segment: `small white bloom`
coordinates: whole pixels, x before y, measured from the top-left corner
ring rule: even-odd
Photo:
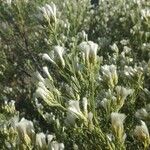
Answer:
[[[47,136],[48,142],[49,145],[54,137],[53,135],[48,134]]]
[[[21,141],[26,141],[24,142],[29,143],[33,137],[34,133],[35,135],[34,128],[32,121],[30,121],[24,118],[22,118],[21,121],[15,124],[18,134],[19,138]]]
[[[39,81],[44,82],[45,79],[43,78],[41,74],[37,71],[36,70],[35,75],[36,77]]]
[[[67,116],[66,123],[69,124],[69,123],[72,124],[74,123],[76,118],[81,118],[79,119],[87,120],[87,119],[81,111],[79,105],[79,101],[71,100],[70,100],[68,109],[67,110]]]
[[[101,67],[104,78],[105,78],[110,86],[113,86],[117,84],[118,82],[118,77],[117,70],[116,66],[112,64],[113,65],[105,65]]]
[[[137,111],[135,114],[136,117],[140,119],[143,119],[148,117],[149,115],[146,109],[142,108],[138,110]]]
[[[147,126],[144,121],[141,121],[141,125],[140,126],[136,126],[135,130],[134,128],[134,133],[137,138],[142,141],[146,141],[145,140],[150,138],[149,133]]]
[[[12,118],[11,119],[11,125],[15,130],[16,126],[16,125],[19,121],[19,115],[17,115]]]
[[[65,62],[63,57],[65,49],[64,51],[64,48],[58,45],[56,46],[54,46],[53,51],[50,52],[50,57],[48,54],[44,53],[42,56],[43,59],[48,61],[55,65],[59,64],[58,63],[64,68],[65,66]]]
[[[102,107],[103,105],[103,107],[106,111],[108,103],[108,99],[104,98],[101,102],[102,103],[100,103]]]
[[[124,88],[125,87],[120,86],[116,86],[115,90],[116,89],[117,96],[120,98],[118,99],[122,98],[120,99],[125,100],[127,96],[133,94],[133,90]]]
[[[134,76],[136,74],[137,70],[132,68],[131,66],[125,66],[124,69],[124,74],[127,76]]]
[[[86,97],[84,97],[82,102],[83,104],[83,109],[86,116],[88,112],[87,108],[88,104],[88,101]]]
[[[68,110],[71,114],[72,113],[77,116],[82,116],[82,113],[79,106],[79,101],[71,100],[70,99]]]
[[[146,9],[141,9],[141,16],[142,20],[143,18],[148,19],[150,16],[150,9],[148,8],[144,8]]]
[[[58,143],[57,141],[53,141],[52,143],[51,141],[51,149],[54,150],[64,150],[64,148],[65,148],[63,143]]]
[[[47,90],[46,92],[43,88],[39,87],[38,87],[36,91],[36,93],[35,93],[37,98],[47,99]]]
[[[54,51],[56,55],[56,57],[60,59],[62,67],[65,67],[65,62],[63,58],[64,50],[64,48],[58,45],[59,46],[55,46],[54,49]]]
[[[88,114],[88,119],[91,124],[93,119],[93,114],[94,113],[90,112]]]
[[[39,149],[44,149],[46,146],[46,135],[43,133],[39,133],[37,134],[36,135],[36,142],[35,142],[37,147],[41,148]]]
[[[44,65],[43,70],[48,77],[50,76],[50,74],[48,70],[48,68],[49,67],[45,66]]]
[[[117,53],[119,52],[118,46],[114,43],[112,46],[110,46],[113,51]]]
[[[111,118],[112,130],[115,136],[116,137],[121,141],[125,142],[124,141],[125,132],[124,134],[124,128],[123,124],[126,117],[126,115],[121,113],[113,112],[111,114]]]
[[[113,135],[111,134],[107,134],[106,136],[110,142],[111,141],[113,140]]]
[[[124,121],[126,117],[126,115],[121,113],[113,112],[111,114],[111,122],[113,126],[118,127],[123,126]]]
[[[54,60],[50,58],[51,57],[47,54],[45,52],[42,56],[42,59],[50,62],[54,64],[56,64]]]
[[[10,4],[11,6],[12,0],[6,0],[6,2],[9,6]]]
[[[53,3],[49,4],[44,5],[46,6],[40,7],[40,9],[43,15],[43,17],[49,21],[54,20],[52,21],[56,22],[57,17],[56,19],[56,14],[57,10],[56,9],[56,5]]]
[[[53,81],[53,80],[50,74],[47,66],[44,66],[43,69],[44,73],[48,76],[49,80]]]
[[[91,41],[87,41],[86,43],[85,41],[83,42],[79,45],[79,47],[83,52],[85,56],[85,59],[89,62],[95,62],[97,57],[97,55],[98,45],[95,43]]]

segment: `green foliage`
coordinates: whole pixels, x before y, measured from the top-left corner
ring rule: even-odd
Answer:
[[[0,149],[30,149],[45,150],[50,149],[55,150],[72,149],[76,150],[81,149],[123,150],[127,149],[148,150],[150,145],[150,137],[149,133],[150,121],[150,88],[149,84],[150,80],[150,42],[150,12],[149,10],[150,2],[144,0],[140,1],[136,0],[131,1],[117,0],[104,1],[100,0],[97,6],[92,6],[88,0],[65,0],[61,1],[41,0],[36,0],[32,1],[26,0],[1,0],[0,3],[0,100]],[[8,101],[15,98],[15,101]]]

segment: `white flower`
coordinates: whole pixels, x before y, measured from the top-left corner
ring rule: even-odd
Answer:
[[[141,125],[140,126],[136,126],[135,130],[134,128],[134,133],[137,138],[142,141],[145,141],[146,139],[150,140],[148,139],[150,138],[148,129],[144,121],[141,121]]]
[[[133,94],[133,90],[131,89],[127,89],[121,86],[116,86],[115,90],[116,88],[117,97],[118,95],[119,99],[125,100],[127,96]]]
[[[101,67],[104,78],[105,78],[110,86],[114,87],[114,84],[115,86],[118,82],[118,79],[117,70],[116,66],[112,64],[113,65],[105,65]]]
[[[111,114],[111,122],[113,126],[118,127],[123,126],[124,121],[126,117],[126,115],[121,113],[113,112]]]
[[[20,140],[26,143],[32,142],[31,141],[35,133],[34,131],[34,127],[32,121],[27,120],[24,118],[22,118],[21,121],[15,124],[18,134]]]
[[[56,22],[56,18],[57,20],[56,15],[56,10],[57,12],[56,7],[57,6],[53,3],[49,4],[47,4],[39,9],[41,10],[41,11],[45,19],[47,19],[49,21],[54,20],[52,21]]]
[[[95,62],[97,57],[97,55],[98,45],[95,43],[91,41],[87,41],[86,43],[85,41],[83,42],[79,45],[79,47],[83,52],[85,56],[85,58],[88,62],[92,63],[90,62]]]
[[[112,46],[110,46],[113,51],[117,53],[119,52],[118,46],[114,43]]]
[[[58,62],[64,69],[65,65],[65,62],[63,57],[64,53],[64,48],[58,45],[56,47],[55,45],[53,51],[50,52],[50,57],[48,54],[44,53],[42,56],[43,59],[48,61],[55,65],[58,65]]]
[[[51,92],[51,91],[48,90],[42,82],[39,82],[39,86],[36,91],[35,94],[36,98],[41,98],[50,106],[51,106],[57,103],[58,102],[54,101],[54,96]]]
[[[88,36],[84,30],[81,30],[83,31],[79,33],[79,37],[80,37],[84,40],[86,41],[88,38]]]
[[[146,118],[149,116],[149,115],[146,109],[144,108],[142,108],[138,110],[137,111],[135,114],[136,117],[141,119]]]
[[[70,100],[68,109],[67,110],[67,116],[66,123],[69,124],[73,124],[74,123],[76,118],[83,119],[83,120],[87,120],[83,113],[81,111],[79,105],[79,101],[71,100]]]
[[[51,142],[50,146],[51,144],[51,150],[64,150],[64,148],[65,148],[63,143],[59,143],[56,141],[52,141],[54,142]]]
[[[93,119],[93,114],[94,113],[90,112],[88,114],[88,119],[91,124]]]
[[[41,133],[36,134],[36,142],[35,142],[37,147],[41,148],[39,149],[44,149],[46,146],[46,135],[45,134],[41,132]]]
[[[150,9],[148,8],[144,8],[146,9],[141,9],[141,16],[142,20],[143,18],[148,19],[150,16]]]
[[[50,135],[47,135],[48,144],[50,144],[52,140],[54,137],[55,136],[48,134]]]
[[[42,59],[45,60],[46,60],[54,64],[57,64],[52,60],[54,59],[51,59],[49,55],[45,53],[42,55]]]
[[[11,6],[12,0],[6,0],[6,2],[9,6],[10,4]]]
[[[86,97],[84,97],[82,102],[83,104],[83,109],[86,116],[88,112],[87,108],[88,104],[88,101]]]
[[[125,66],[124,69],[124,74],[127,76],[134,76],[136,73],[138,71],[130,66]]]
[[[39,80],[39,81],[44,83],[45,80],[42,76],[37,70],[35,73],[36,78]]]
[[[123,124],[126,117],[126,115],[121,113],[113,112],[111,114],[111,119],[112,129],[114,133],[114,134],[120,141],[124,141],[124,128]]]
[[[58,57],[61,63],[62,67],[65,67],[65,62],[63,58],[64,50],[64,48],[58,45],[59,46],[55,46],[54,49],[54,51],[56,55],[57,59]]]
[[[112,134],[108,134],[105,136],[109,139],[108,140],[112,142],[113,138],[113,135]]]
[[[44,66],[43,69],[44,72],[48,77],[52,82],[53,80],[50,74],[47,66]]]
[[[134,68],[130,66],[125,66],[124,69],[124,74],[128,77],[132,77],[139,74],[143,73],[143,68],[141,67],[135,66]]]
[[[39,87],[38,87],[36,91],[36,97],[39,98],[46,99],[47,97],[47,93],[43,88]]]
[[[71,99],[69,103],[68,112],[69,112],[75,115],[80,117],[81,116],[83,115],[80,109],[79,105],[79,101],[72,100]]]
[[[103,99],[100,103],[102,107],[103,105],[103,107],[106,111],[108,103],[108,99],[104,98]]]
[[[11,119],[11,125],[15,130],[16,126],[16,125],[19,121],[19,115],[17,115],[12,118]]]

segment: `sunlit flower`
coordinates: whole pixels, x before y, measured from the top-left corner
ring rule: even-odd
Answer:
[[[49,21],[54,20],[52,21],[56,22],[56,18],[57,20],[56,15],[56,10],[57,12],[56,7],[57,6],[53,3],[49,4],[47,4],[39,9],[41,10],[41,11],[45,19],[47,19]]]
[[[124,135],[124,128],[123,124],[126,117],[126,115],[121,113],[113,112],[111,114],[111,119],[112,129],[114,133],[115,137],[116,137],[120,140],[125,140],[123,139]]]
[[[52,150],[64,150],[64,148],[65,148],[63,143],[59,143],[56,141],[52,141],[50,145],[51,149]]]
[[[148,20],[148,19],[150,16],[150,9],[148,8],[144,8],[146,9],[141,9],[141,18],[143,19],[144,18]]]
[[[44,66],[43,69],[44,72],[48,77],[52,82],[53,80],[50,74],[47,66]]]
[[[97,54],[98,46],[97,44],[91,41],[87,41],[86,43],[85,41],[83,42],[79,45],[79,47],[83,52],[84,56],[85,54],[85,59],[86,61],[91,63],[95,62],[97,58]]]
[[[65,62],[63,58],[64,50],[64,48],[58,45],[59,46],[55,46],[54,49],[56,56],[60,61],[63,68],[64,66],[65,68]]]
[[[134,128],[134,133],[137,138],[143,142],[148,140],[148,142],[150,142],[150,138],[149,133],[147,126],[144,121],[141,121],[141,125],[140,126],[136,126],[135,130]]]
[[[36,142],[35,142],[37,147],[41,149],[45,149],[46,147],[46,135],[45,134],[41,132],[41,133],[36,134]]]
[[[87,119],[81,111],[79,105],[79,101],[71,100],[70,100],[68,109],[67,110],[67,116],[66,123],[69,124],[69,123],[72,124],[74,123],[76,118],[83,119],[83,120],[87,120]]]
[[[50,58],[51,57],[47,54],[45,52],[42,56],[42,59],[50,62],[54,64],[56,64],[54,60]]]
[[[6,2],[9,6],[10,4],[11,6],[12,0],[6,0]]]
[[[144,68],[135,66],[134,68],[130,66],[125,66],[124,69],[124,74],[128,77],[134,77],[136,75],[143,73],[143,69]]]
[[[49,134],[47,136],[48,144],[52,143],[51,142],[54,137],[53,135]]]
[[[131,67],[132,66],[125,66],[124,69],[124,74],[127,76],[134,76],[136,74],[137,70],[136,69]]]
[[[79,101],[71,100],[70,99],[68,110],[71,114],[72,113],[78,117],[82,117],[83,115],[80,109],[79,105]]]
[[[88,101],[86,97],[84,97],[82,102],[83,104],[83,109],[86,116],[87,116],[88,110],[87,111]]]
[[[35,134],[34,129],[34,127],[32,121],[27,120],[24,118],[22,118],[21,121],[15,124],[18,134],[19,138],[19,140],[22,140],[20,141],[27,143],[25,144],[29,144],[33,138],[34,134]]]
[[[118,83],[118,79],[117,70],[116,66],[112,64],[113,65],[105,65],[100,68],[102,68],[102,72],[105,79],[108,83],[108,85],[112,86],[113,88],[115,84],[116,85]]]
[[[44,83],[45,80],[42,76],[37,70],[35,73],[35,75],[38,80],[39,81]]]
[[[117,97],[120,99],[125,100],[127,96],[133,94],[133,90],[132,89],[128,89],[121,86],[116,86],[115,90],[116,88]]]
[[[102,105],[105,110],[106,110],[108,105],[108,101],[109,103],[108,99],[104,98],[103,99],[100,104],[101,104],[101,107]]]
[[[53,49],[50,53],[50,55],[49,55],[45,53],[42,55],[42,57],[43,59],[48,61],[55,65],[58,65],[59,67],[59,65],[63,67],[64,69],[65,65],[65,62],[63,57],[65,49],[64,51],[64,48],[58,45],[56,47],[55,45]]]
[[[113,51],[117,53],[119,52],[118,46],[114,43],[112,46],[110,46]]]
[[[140,108],[142,109],[137,110],[135,114],[136,117],[140,119],[144,119],[148,117],[149,115],[146,109],[144,108]]]

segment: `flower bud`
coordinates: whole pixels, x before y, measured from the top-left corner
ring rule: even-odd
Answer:
[[[61,65],[64,69],[65,65],[65,62],[63,58],[64,50],[64,48],[60,46],[55,46],[54,49],[56,56],[60,61],[61,63]]]
[[[84,97],[82,102],[83,104],[83,109],[86,116],[87,116],[88,110],[87,111],[88,101],[86,97]]]

